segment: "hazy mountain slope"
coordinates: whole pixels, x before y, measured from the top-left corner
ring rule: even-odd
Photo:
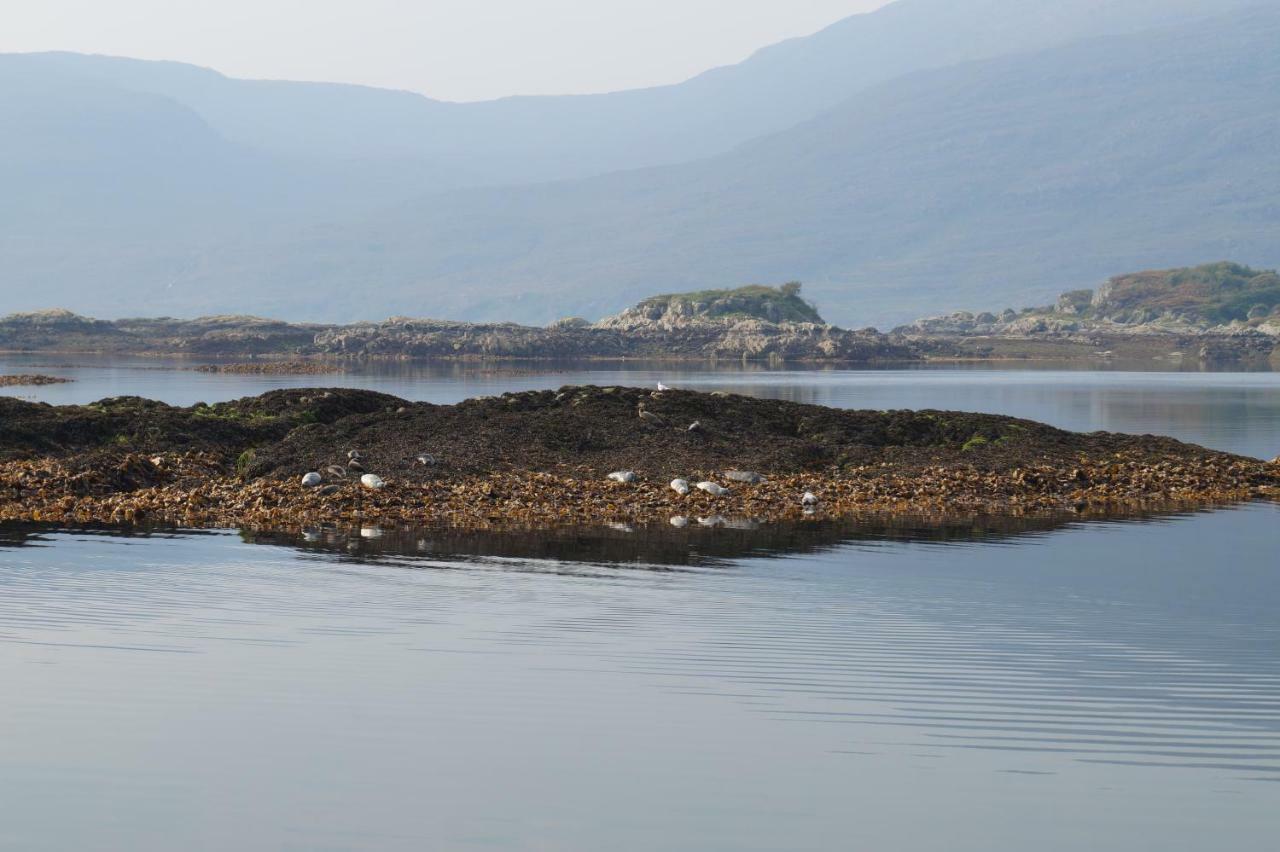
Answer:
[[[885,74],[973,51],[1016,49],[1093,28],[1116,29],[1223,4],[1224,0],[968,0],[961,15],[950,0],[906,0],[676,87],[600,97],[516,99],[477,105],[437,104],[410,94],[323,85],[235,82],[199,68],[55,54],[0,57],[0,146],[15,154],[0,162],[7,192],[0,200],[0,288],[9,310],[63,304],[102,315],[251,311],[303,319],[373,318],[397,314],[540,320],[571,313],[599,316],[654,292],[804,277],[830,317],[842,323],[895,321],[992,299],[1042,301],[1065,288],[1092,284],[1117,270],[1230,257],[1275,266],[1274,59],[1274,19],[1266,14],[1158,35],[1143,34],[911,75],[866,89],[814,121],[708,160],[546,185],[455,191],[367,214],[374,206],[439,182],[432,170],[445,167],[464,183],[508,158],[531,170],[592,169],[635,155],[662,157],[682,133],[702,146],[728,145],[734,121],[759,130]],[[470,118],[471,133],[432,134],[439,115],[503,113],[502,123]],[[430,115],[407,117],[424,102]]]
[[[160,95],[189,107],[226,139],[304,162],[336,164],[365,181],[390,182],[410,188],[530,182],[682,161],[723,152],[742,142],[804,121],[861,89],[910,72],[1066,42],[1080,36],[1123,32],[1221,11],[1258,0],[900,0],[874,13],[852,16],[816,34],[765,48],[743,63],[711,71],[678,85],[591,96],[510,98],[477,104],[446,103],[408,93],[345,85],[233,79],[190,65],[58,53],[2,57],[29,75],[76,75],[101,86]]]
[[[362,225],[312,231],[305,242],[225,248],[214,258],[209,279],[191,279],[189,287],[230,279],[246,282],[245,299],[273,283],[308,281],[307,305],[285,297],[271,308],[313,316],[306,308],[336,304],[351,314],[409,313],[544,319],[570,313],[600,314],[657,291],[801,277],[827,317],[843,323],[890,322],[946,308],[1043,302],[1062,290],[1095,284],[1116,271],[1232,257],[1271,267],[1280,261],[1280,51],[1280,13],[1269,9],[1136,36],[1097,39],[1054,50],[914,75],[858,96],[818,119],[713,160],[544,186],[454,193],[396,209]],[[306,255],[306,276],[296,265]]]

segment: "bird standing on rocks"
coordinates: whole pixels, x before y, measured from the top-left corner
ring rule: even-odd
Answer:
[[[811,491],[805,491],[801,499],[802,505],[806,507],[812,507],[817,505],[819,501],[818,497]]]
[[[627,484],[635,481],[636,477],[635,473],[631,471],[618,471],[608,474],[607,478],[618,483]]]
[[[324,471],[333,477],[343,479],[347,478],[348,474],[347,468],[340,465],[328,465]]]
[[[323,482],[323,477],[317,472],[309,472],[304,474],[301,480],[302,486],[306,488],[318,488]]]
[[[671,388],[665,385],[660,381],[657,384],[657,391],[662,392],[670,390]]]
[[[362,456],[359,450],[353,449],[348,452],[347,456],[350,461],[359,460]]]
[[[729,489],[722,486],[717,483],[709,481],[703,481],[696,484],[697,488],[714,496],[721,496],[727,493]]]
[[[680,478],[676,478],[671,481],[670,485],[671,489],[682,495],[687,495],[690,490],[690,485],[687,480]]]
[[[346,468],[349,473],[361,474],[365,472],[364,466],[356,459],[352,458],[348,463]]]
[[[416,457],[416,463],[425,466],[431,466],[437,464],[437,459],[432,453],[424,453]]]
[[[687,428],[687,432],[697,432],[701,431],[702,427],[700,421],[693,421]]]
[[[362,476],[360,481],[363,486],[372,490],[380,490],[385,487],[385,483],[380,477],[375,474],[367,473]]]

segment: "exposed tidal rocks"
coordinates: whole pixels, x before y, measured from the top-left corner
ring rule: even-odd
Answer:
[[[42,386],[55,384],[70,383],[72,379],[39,374],[11,374],[9,375],[0,375],[0,387],[33,386]]]
[[[329,362],[313,360],[293,360],[283,361],[266,360],[244,363],[218,364],[207,364],[193,368],[197,372],[242,375],[323,375],[342,372],[342,367]]]
[[[728,518],[832,517],[864,512],[957,513],[1113,512],[1152,506],[1191,505],[1280,495],[1280,466],[1155,437],[1072,433],[1009,417],[940,411],[850,411],[731,395],[624,388],[566,387],[559,390],[510,394],[445,406],[415,403],[371,391],[324,389],[278,391],[229,403],[179,408],[131,397],[62,408],[0,398],[0,519],[69,522],[162,522],[193,526],[297,527],[325,523],[418,524],[488,527],[600,523],[646,523],[677,518],[710,525]],[[718,486],[673,490],[672,479]],[[642,405],[661,419],[656,423],[636,416]],[[635,473],[621,482],[607,478],[617,470]],[[374,475],[383,487],[362,485],[365,475]]]

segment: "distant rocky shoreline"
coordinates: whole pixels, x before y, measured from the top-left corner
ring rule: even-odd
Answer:
[[[116,353],[295,360],[299,358],[568,360],[579,359],[853,361],[857,362],[916,360],[916,351],[871,328],[855,332],[827,324],[795,292],[785,288],[749,287],[735,290],[657,297],[595,324],[579,318],[568,318],[542,328],[508,323],[474,323],[402,317],[343,325],[290,323],[253,317],[221,316],[190,320],[162,319],[96,320],[57,310],[0,317],[0,350]]]
[[[774,363],[879,363],[960,360],[1032,359],[1095,363],[1114,360],[1163,362],[1167,365],[1241,365],[1247,367],[1280,367],[1280,275],[1225,263],[1115,277],[1098,289],[1067,292],[1052,306],[988,313],[959,312],[917,321],[885,333],[872,328],[849,330],[830,325],[801,297],[799,284],[654,296],[627,310],[594,323],[573,316],[544,327],[397,317],[383,321],[342,324],[298,324],[247,316],[96,320],[61,309],[0,317],[0,352],[79,352],[254,359],[251,363],[225,369],[256,373],[330,371],[322,362],[347,359],[578,360],[764,361]]]
[[[1280,367],[1280,274],[1225,262],[1194,267],[1137,273],[1113,277],[1096,290],[1076,290],[1062,294],[1053,306],[975,313],[964,311],[924,319],[894,330],[893,337],[926,353],[936,352],[975,357],[1089,357],[1105,359],[1158,359],[1174,363],[1235,364]]]

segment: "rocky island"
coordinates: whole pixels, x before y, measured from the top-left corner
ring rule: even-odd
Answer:
[[[827,324],[801,296],[798,283],[777,287],[756,286],[653,297],[628,310],[595,323],[579,318],[567,318],[542,328],[509,323],[474,323],[402,317],[341,325],[299,324],[245,316],[215,316],[191,320],[161,319],[96,320],[61,309],[0,317],[0,350],[192,355],[204,357],[438,359],[598,359],[858,361],[914,360],[914,350],[872,329],[853,331]]]
[[[321,373],[338,369],[315,364],[353,359],[650,360],[714,362],[720,360],[808,363],[859,363],[949,360],[1032,359],[1086,362],[1114,359],[1163,362],[1167,365],[1237,364],[1247,367],[1280,366],[1280,275],[1226,262],[1197,267],[1119,275],[1097,289],[1065,292],[1053,306],[975,314],[965,311],[924,319],[883,334],[872,327],[851,331],[828,323],[802,296],[800,283],[659,295],[597,322],[570,316],[544,327],[403,317],[345,324],[302,324],[236,315],[181,320],[168,318],[97,320],[60,309],[0,317],[0,351],[139,354],[261,359],[254,363],[211,368],[251,373]]]
[[[1152,436],[1073,433],[1011,417],[942,411],[855,411],[727,394],[614,387],[569,386],[440,405],[412,402],[372,391],[341,389],[280,390],[227,403],[178,407],[138,398],[114,398],[83,406],[54,406],[0,397],[0,520],[168,524],[205,527],[299,528],[327,524],[439,525],[471,528],[616,523],[719,524],[735,518],[841,517],[859,513],[1106,513],[1280,496],[1280,466]]]
[[[1113,277],[1095,290],[1085,289],[1063,293],[1054,305],[993,313],[958,312],[922,320],[894,330],[893,339],[925,356],[974,357],[1051,357],[1087,360],[1101,358],[1159,359],[1177,363],[1229,363],[1247,366],[1280,366],[1280,276],[1274,271],[1257,270],[1238,264],[1224,262],[1194,267],[1135,273]]]

